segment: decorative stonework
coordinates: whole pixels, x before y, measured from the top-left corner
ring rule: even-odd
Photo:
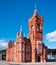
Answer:
[[[47,60],[47,45],[46,47],[43,43],[43,17],[38,15],[37,10],[36,12],[36,8],[33,15],[29,20],[29,39],[23,36],[22,29],[22,28],[21,26],[20,33],[17,33],[16,38],[16,45],[14,45],[14,41],[10,41],[8,45],[8,47],[6,51],[6,61],[11,62],[22,62],[20,63],[25,62],[46,62]]]

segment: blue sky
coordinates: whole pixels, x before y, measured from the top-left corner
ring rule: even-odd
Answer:
[[[43,26],[43,42],[50,48],[56,48],[56,0],[0,0],[0,49],[6,48],[6,44],[7,44],[9,40],[14,39],[16,42],[16,33],[20,31],[20,26],[22,25],[23,30],[23,34],[25,31],[25,35],[28,36],[28,31],[29,33],[28,28],[28,20],[33,14],[34,12],[35,2],[37,7],[37,12],[41,17],[42,15],[44,19]]]

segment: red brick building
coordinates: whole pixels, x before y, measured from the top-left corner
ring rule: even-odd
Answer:
[[[47,60],[47,46],[44,45],[43,40],[43,17],[38,15],[37,10],[36,12],[36,8],[35,8],[33,16],[29,19],[29,24],[28,22],[29,28],[29,38],[25,38],[27,37],[23,36],[22,29],[20,29],[20,33],[17,33],[16,36],[16,45],[15,45],[13,40],[9,41],[7,50],[6,51],[6,61],[13,62],[22,62],[20,63],[25,62],[46,62]]]

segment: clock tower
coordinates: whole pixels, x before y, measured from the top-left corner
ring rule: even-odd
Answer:
[[[43,17],[38,15],[36,8],[36,5],[35,8],[33,16],[29,19],[29,35],[31,42],[30,40],[31,44],[31,48],[32,52],[31,50],[32,54],[32,62],[39,62],[37,61],[41,62],[41,60],[40,60],[42,57],[41,58],[42,54],[42,49],[43,37]]]

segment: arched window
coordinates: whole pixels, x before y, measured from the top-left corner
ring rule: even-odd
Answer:
[[[27,46],[26,44],[26,52],[30,52],[30,46]]]
[[[37,31],[41,30],[40,29],[40,25],[38,23],[37,25]]]
[[[37,28],[40,29],[40,25],[38,24],[37,23]]]
[[[22,44],[22,51],[25,51],[25,46],[26,45]]]

